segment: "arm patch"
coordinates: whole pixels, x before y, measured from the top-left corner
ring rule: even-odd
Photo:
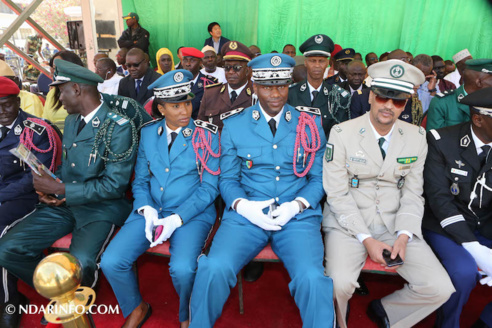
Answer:
[[[329,162],[333,160],[334,146],[333,144],[327,143],[324,157],[326,162]]]

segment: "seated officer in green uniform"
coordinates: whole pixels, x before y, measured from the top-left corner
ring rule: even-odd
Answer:
[[[472,59],[466,61],[466,66],[463,75],[464,84],[454,90],[437,93],[430,103],[427,113],[427,121],[426,130],[428,131],[458,124],[470,121],[469,106],[465,105],[460,102],[467,95],[481,89],[492,86],[492,70],[487,68],[492,63],[492,59]]]
[[[0,241],[0,265],[32,286],[35,267],[43,257],[43,250],[60,238],[72,232],[70,251],[81,262],[83,270],[82,284],[86,286],[94,286],[98,276],[97,270],[99,258],[114,231],[116,225],[121,226],[131,211],[131,202],[125,198],[134,165],[138,140],[137,131],[133,122],[123,115],[110,110],[107,104],[101,101],[97,86],[102,80],[98,75],[80,66],[56,58],[55,84],[60,90],[60,101],[70,115],[66,118],[63,142],[62,164],[56,172],[59,182],[46,174],[32,178],[37,192],[42,194],[41,202],[32,213],[10,227],[7,233]],[[18,315],[19,311],[12,315]]]
[[[319,34],[311,37],[302,44],[299,49],[305,56],[304,64],[307,69],[307,79],[298,83],[292,85],[289,90],[288,104],[292,106],[303,106],[319,108],[321,112],[323,129],[327,137],[332,126],[349,119],[350,105],[350,93],[343,89],[337,85],[329,85],[323,78],[324,73],[328,65],[328,58],[334,49],[334,43],[327,35]]]

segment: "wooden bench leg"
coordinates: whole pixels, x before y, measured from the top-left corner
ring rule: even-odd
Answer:
[[[238,289],[239,307],[239,311],[242,316],[244,313],[243,294],[242,274],[242,269],[238,274],[237,276],[238,284]]]

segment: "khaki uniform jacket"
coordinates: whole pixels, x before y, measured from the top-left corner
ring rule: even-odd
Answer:
[[[404,229],[422,239],[421,224],[424,210],[423,185],[423,170],[427,152],[427,146],[425,130],[400,120],[396,120],[384,162],[378,144],[369,121],[369,113],[360,117],[333,127],[327,146],[333,148],[333,160],[330,160],[329,151],[326,151],[323,166],[323,185],[327,195],[327,202],[323,215],[323,229],[334,228],[354,236],[360,233],[371,234],[370,226],[379,216],[388,232],[393,233]],[[352,187],[351,181],[355,176],[359,179],[358,188]],[[403,176],[404,183],[399,190],[398,183]]]

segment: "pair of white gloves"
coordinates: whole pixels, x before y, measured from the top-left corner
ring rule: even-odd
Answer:
[[[176,229],[182,225],[182,220],[177,214],[173,214],[164,218],[159,219],[157,210],[150,206],[145,206],[139,209],[139,213],[144,216],[145,220],[145,235],[151,244],[150,243],[150,247],[153,247],[162,243],[169,239]],[[158,238],[153,242],[153,229],[157,226],[163,226],[162,232]]]
[[[462,245],[472,256],[475,260],[480,269],[487,275],[486,277],[481,279],[480,282],[483,285],[487,284],[488,286],[492,287],[492,249],[482,245],[477,241],[473,241],[475,242],[470,242],[462,243]]]
[[[286,202],[277,207],[271,214],[272,218],[263,213],[263,209],[275,203],[275,199],[272,199],[264,201],[252,201],[245,199],[241,199],[236,206],[236,212],[246,218],[252,223],[265,230],[274,231],[278,231],[296,215],[301,212],[299,201]]]

